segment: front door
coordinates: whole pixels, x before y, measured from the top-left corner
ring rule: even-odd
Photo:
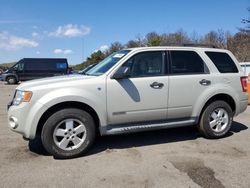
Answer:
[[[108,122],[110,124],[115,124],[128,123],[148,121],[161,120],[165,120],[167,117],[168,86],[168,77],[165,73],[165,51],[151,51],[149,52],[142,52],[132,56],[129,60],[125,62],[122,66],[129,67],[130,71],[129,78],[116,80],[108,77],[107,80],[107,100]]]

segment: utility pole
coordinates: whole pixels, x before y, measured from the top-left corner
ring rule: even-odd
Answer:
[[[82,63],[84,60],[84,36],[82,39]]]

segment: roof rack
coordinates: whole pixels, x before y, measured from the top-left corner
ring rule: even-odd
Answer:
[[[183,46],[186,46],[189,47],[187,46],[192,47],[204,47],[215,48],[219,48],[215,45],[211,44],[202,44],[188,43],[184,43]]]
[[[205,47],[210,48],[219,48],[215,45],[209,44],[203,44],[189,43],[180,43],[182,44],[175,43],[171,43],[169,44],[165,44],[168,46],[177,46],[192,47],[202,47],[207,48]]]

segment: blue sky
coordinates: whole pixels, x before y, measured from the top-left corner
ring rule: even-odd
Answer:
[[[194,0],[156,0],[152,1],[148,0],[128,0],[124,1],[106,0],[44,0],[40,1],[32,0],[0,0],[0,63],[13,62],[25,57],[67,57],[70,64],[77,64],[97,49],[103,49],[111,43],[117,41],[125,43],[139,35],[144,36],[147,32],[155,31],[159,33],[172,32],[182,29],[189,34],[195,32],[201,35],[211,30],[223,29],[233,33],[237,32],[237,27],[242,27],[241,19],[249,17],[247,7],[250,7],[250,0],[212,0],[208,1]]]

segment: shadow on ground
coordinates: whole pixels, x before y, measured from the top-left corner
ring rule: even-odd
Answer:
[[[163,144],[167,143],[184,141],[189,140],[195,140],[201,136],[197,130],[196,126],[191,126],[189,127],[175,128],[155,131],[143,132],[130,134],[118,135],[100,137],[97,137],[95,144],[91,150],[89,151],[87,155],[92,155],[104,151],[108,149],[123,149],[127,148],[144,146],[153,145]],[[30,151],[42,155],[49,155],[44,149],[41,143],[40,139],[36,139],[29,142],[29,147]],[[248,129],[246,125],[234,121],[232,127],[230,131],[225,137],[233,136],[232,135]]]

